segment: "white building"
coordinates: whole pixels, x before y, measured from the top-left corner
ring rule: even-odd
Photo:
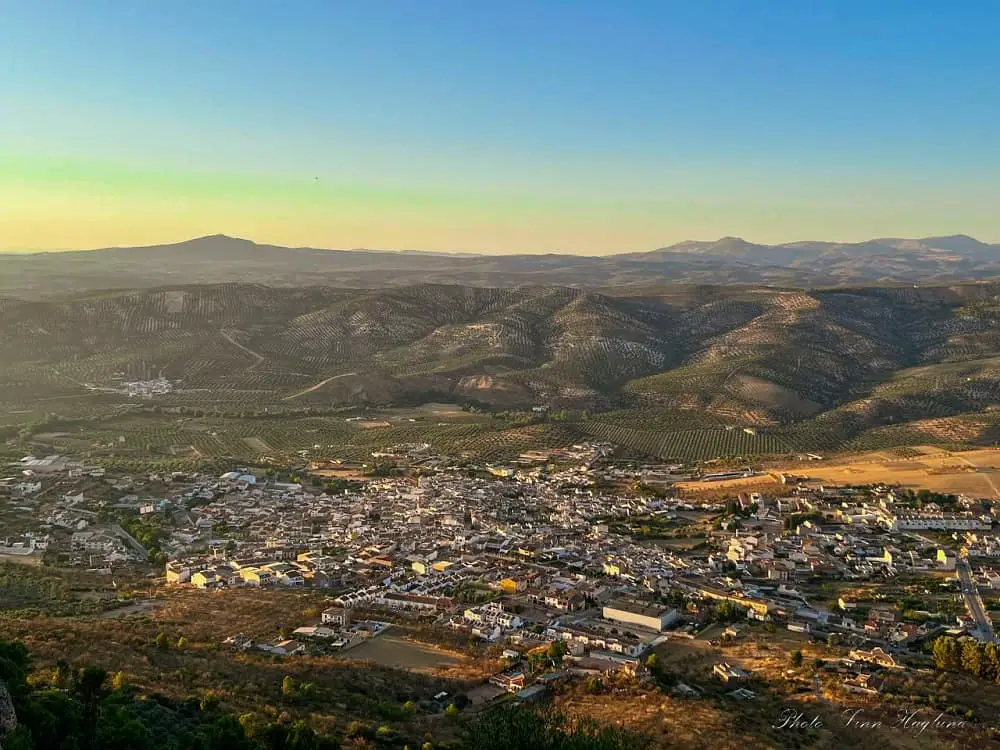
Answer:
[[[896,514],[887,514],[883,519],[883,523],[890,531],[931,530],[955,531],[962,530],[982,530],[991,528],[991,525],[970,514],[930,513],[898,513]]]
[[[603,617],[608,620],[629,625],[634,625],[658,632],[664,630],[679,619],[679,612],[675,609],[625,600],[616,600],[603,607]]]

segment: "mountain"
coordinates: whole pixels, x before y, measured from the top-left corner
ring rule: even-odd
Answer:
[[[670,281],[703,284],[763,284],[779,287],[823,287],[877,283],[912,283],[947,282],[1000,277],[1000,245],[990,245],[964,235],[915,239],[885,238],[856,243],[802,241],[777,245],[758,244],[730,236],[713,242],[686,242],[652,251],[595,257],[571,255],[482,255],[279,247],[216,234],[169,245],[54,253],[0,254],[0,295],[35,298],[117,288],[141,289],[172,284],[213,283],[266,283],[271,286],[319,285],[346,288],[367,288],[428,283],[512,287],[522,285],[557,285],[596,289],[633,288]]]
[[[809,291],[732,286],[669,285],[610,295],[558,286],[491,288],[454,285],[422,285],[365,290],[312,286],[293,289],[235,283],[173,286],[137,291],[92,293],[54,300],[0,299],[0,411],[8,424],[20,421],[18,414],[104,413],[134,402],[116,393],[124,381],[166,377],[176,388],[156,403],[231,411],[286,411],[362,405],[392,407],[439,401],[521,409],[536,405],[589,411],[588,431],[609,438],[623,424],[660,441],[666,432],[698,427],[755,426],[783,436],[774,446],[840,446],[880,430],[894,440],[912,441],[916,435],[984,442],[1000,437],[994,409],[1000,405],[1000,284],[841,288]]]

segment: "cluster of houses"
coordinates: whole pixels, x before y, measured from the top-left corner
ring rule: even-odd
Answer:
[[[284,481],[239,467],[220,476],[110,476],[58,456],[23,459],[18,483],[7,483],[19,501],[38,508],[44,527],[7,545],[61,544],[86,565],[146,565],[146,550],[117,524],[106,522],[106,512],[128,514],[160,528],[167,583],[198,588],[312,587],[328,591],[330,606],[317,624],[302,626],[293,639],[248,645],[237,636],[231,646],[291,654],[317,639],[343,648],[379,630],[357,614],[373,609],[465,632],[487,643],[501,644],[521,655],[560,642],[573,669],[586,673],[641,669],[643,656],[665,638],[686,636],[712,621],[719,608],[815,637],[837,636],[881,662],[938,631],[973,630],[972,621],[931,611],[916,619],[892,604],[862,603],[843,596],[834,606],[816,596],[817,582],[882,583],[909,575],[943,574],[950,579],[967,559],[978,586],[1000,590],[1000,538],[991,532],[998,508],[986,501],[961,497],[941,508],[931,502],[917,507],[891,487],[840,488],[802,482],[774,497],[758,493],[740,495],[728,503],[693,503],[669,496],[669,484],[684,476],[684,466],[622,466],[608,460],[606,445],[589,443],[559,452],[555,467],[552,453],[529,452],[508,466],[481,467],[480,472],[425,466],[413,475],[372,478],[356,489],[329,491],[322,482]],[[689,545],[660,545],[633,532],[646,521],[660,528],[691,526],[706,518],[711,521]],[[388,456],[422,456],[430,449],[424,444],[404,444],[381,451]],[[715,672],[725,683],[742,681],[737,665],[723,664]],[[862,692],[878,682],[866,673],[850,673],[853,687]],[[655,494],[624,491],[634,480],[666,489]],[[513,665],[499,681],[510,690],[522,688]],[[94,482],[114,492],[91,493]]]

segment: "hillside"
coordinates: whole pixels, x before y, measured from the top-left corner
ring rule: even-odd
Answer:
[[[9,426],[62,417],[105,417],[144,405],[197,407],[223,417],[327,411],[347,407],[384,408],[414,406],[434,401],[504,410],[541,406],[574,412],[566,440],[594,435],[656,454],[687,456],[706,430],[713,446],[692,453],[760,453],[844,447],[862,439],[862,447],[935,441],[994,442],[1000,433],[1000,355],[1000,284],[792,291],[739,287],[669,286],[637,296],[611,296],[564,287],[491,288],[431,285],[369,290],[308,287],[292,290],[259,285],[225,284],[86,294],[49,301],[0,299],[0,417]],[[158,378],[170,380],[172,390],[147,401],[126,396],[123,383]],[[453,440],[469,438],[474,427],[467,420],[453,429]]]
[[[113,288],[142,288],[199,283],[266,283],[273,286],[319,285],[346,288],[368,288],[429,283],[505,287],[528,284],[598,288],[639,286],[667,281],[706,284],[765,284],[790,287],[825,286],[879,282],[947,282],[1000,276],[1000,248],[963,235],[917,239],[876,239],[860,243],[804,242],[768,246],[730,237],[711,242],[686,242],[654,251],[592,257],[562,254],[534,255],[454,255],[417,252],[387,252],[280,247],[217,235],[168,245],[53,253],[22,254],[0,253],[0,295],[37,297]]]

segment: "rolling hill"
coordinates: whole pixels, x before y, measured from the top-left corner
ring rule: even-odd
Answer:
[[[845,288],[805,291],[756,287],[671,285],[615,296],[566,287],[493,288],[452,285],[421,285],[361,290],[314,286],[293,289],[234,283],[81,294],[54,300],[0,299],[0,416],[11,426],[39,416],[109,415],[137,404],[121,392],[122,382],[165,377],[175,389],[154,399],[157,407],[188,406],[228,415],[314,413],[350,406],[390,408],[440,401],[504,410],[542,406],[577,413],[566,440],[591,435],[650,449],[642,452],[684,455],[686,449],[668,447],[703,430],[729,431],[734,452],[762,451],[831,449],[882,440],[894,444],[932,441],[994,442],[1000,434],[1000,284]]]

